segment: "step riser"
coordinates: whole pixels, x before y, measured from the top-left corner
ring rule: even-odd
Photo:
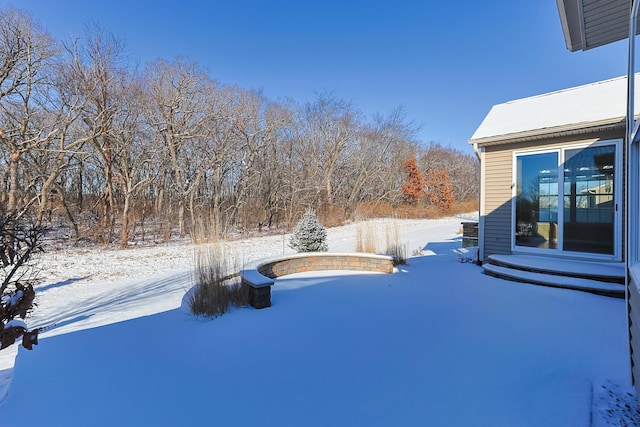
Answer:
[[[580,279],[596,280],[600,282],[608,283],[612,283],[624,285],[625,281],[625,277],[615,276],[596,276],[585,274],[580,274],[573,272],[564,272],[553,270],[548,270],[541,268],[532,267],[498,261],[489,257],[489,264],[501,267],[519,271],[544,274],[565,277],[570,277]]]
[[[505,275],[485,270],[484,269],[484,274],[494,277],[514,282],[557,288],[575,290],[609,297],[622,298],[626,297],[624,291],[617,291],[601,289],[586,288],[582,288],[574,286],[570,286],[537,281],[515,276]],[[564,276],[567,277],[574,277],[572,276]]]

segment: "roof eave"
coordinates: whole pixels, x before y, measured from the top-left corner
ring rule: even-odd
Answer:
[[[588,134],[600,132],[625,129],[625,117],[619,117],[619,118],[604,120],[596,122],[566,125],[507,134],[484,137],[469,140],[469,144],[477,145],[478,147],[482,147],[522,142],[539,141],[554,138]]]
[[[630,0],[592,0],[588,2],[572,0],[556,0],[558,11],[567,49],[572,52],[580,50],[587,50],[608,44],[628,38],[630,10],[631,4]]]
[[[567,3],[565,0],[556,0],[558,10],[566,46],[569,51],[574,52],[582,49],[582,37],[580,27],[579,13],[577,11],[577,6],[575,1]]]

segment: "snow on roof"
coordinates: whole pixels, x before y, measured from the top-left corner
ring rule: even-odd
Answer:
[[[536,96],[515,100],[493,106],[483,121],[477,129],[469,142],[474,144],[477,140],[527,132],[541,131],[572,127],[578,128],[582,124],[622,121],[625,116],[626,104],[626,76],[624,76]],[[636,83],[636,100],[640,92]]]

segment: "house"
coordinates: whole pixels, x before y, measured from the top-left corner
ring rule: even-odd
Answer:
[[[637,81],[635,60],[640,0],[592,0],[588,1],[556,0],[567,48],[571,51],[586,50],[628,38],[627,77],[627,94],[625,108],[624,168],[626,185],[624,189],[625,215],[623,258],[625,262],[625,292],[630,353],[631,379],[640,397],[640,170],[640,146],[638,113],[635,107]]]
[[[622,264],[630,349],[631,378],[640,397],[640,121],[635,107],[637,79],[635,62],[640,0],[556,0],[566,47],[571,51],[587,50],[628,38],[627,76],[494,106],[470,140],[481,160],[481,185],[479,234],[480,256],[483,261],[501,254],[525,253],[529,260],[541,259],[570,260],[586,273],[577,280],[584,284],[592,274],[586,266],[596,263]]]
[[[622,262],[624,258],[623,226],[625,221],[623,141],[625,137],[626,76],[508,102],[493,106],[470,140],[481,161],[480,200],[479,259],[486,262],[494,254],[527,254],[588,261]]]

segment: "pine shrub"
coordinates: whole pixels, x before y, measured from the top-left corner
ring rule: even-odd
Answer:
[[[314,211],[308,209],[295,227],[289,240],[289,246],[298,252],[325,252],[329,249],[326,242],[327,236],[326,229],[320,223]]]

